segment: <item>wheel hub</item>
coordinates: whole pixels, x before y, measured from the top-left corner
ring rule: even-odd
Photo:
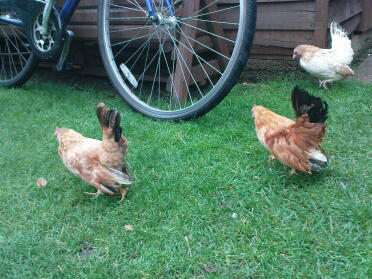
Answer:
[[[159,13],[155,13],[152,17],[151,15],[150,18],[153,22],[156,25],[161,26],[165,26],[170,28],[174,28],[176,27],[178,23],[178,19],[174,16],[163,16],[163,15]]]

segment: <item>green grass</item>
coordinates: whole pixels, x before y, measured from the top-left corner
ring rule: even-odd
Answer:
[[[112,92],[98,91],[86,86],[79,90],[59,84],[33,81],[20,89],[12,90],[0,89],[0,211],[0,278],[267,278],[368,278],[371,274],[371,129],[372,85],[350,82],[335,84],[330,92],[319,91],[314,82],[305,80],[277,81],[250,86],[238,85],[220,105],[207,115],[194,121],[178,123],[159,122],[148,119],[132,111]],[[300,174],[288,177],[288,169],[277,162],[267,163],[268,153],[257,141],[249,107],[254,103],[264,105],[283,115],[293,117],[289,98],[291,89],[296,83],[328,101],[330,114],[324,146],[331,160],[330,167],[324,172],[311,176]],[[121,111],[123,118],[123,130],[130,143],[128,160],[136,180],[124,203],[118,203],[118,197],[101,196],[93,200],[83,192],[95,190],[68,172],[59,158],[53,133],[56,126],[73,128],[89,137],[100,138],[100,132],[95,113],[95,105],[99,100]],[[46,188],[36,188],[36,179],[44,176],[48,181]],[[126,224],[133,225],[134,232],[123,229]]]

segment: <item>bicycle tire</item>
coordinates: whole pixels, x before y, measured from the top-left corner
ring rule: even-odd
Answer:
[[[112,48],[118,45],[117,38],[109,37],[113,32],[132,31],[131,27],[121,30],[116,26],[123,26],[114,21],[118,19],[126,23],[127,18],[123,17],[115,18],[111,17],[112,23],[110,26],[110,13],[114,13],[119,16],[121,12],[128,15],[128,9],[132,10],[137,9],[136,13],[143,9],[136,0],[131,0],[121,1],[120,5],[116,4],[111,4],[111,0],[100,0],[98,18],[98,32],[100,52],[105,69],[114,87],[131,108],[151,118],[161,120],[171,120],[175,121],[184,120],[189,120],[203,115],[215,107],[229,93],[231,89],[236,83],[247,61],[252,43],[255,30],[256,18],[256,0],[240,0],[238,5],[226,8],[217,7],[217,1],[210,0],[208,5],[206,0],[199,1],[204,3],[204,7],[197,12],[195,20],[190,17],[185,17],[178,21],[180,17],[177,17],[177,25],[175,29],[179,28],[178,33],[178,39],[176,34],[172,40],[168,27],[168,32],[160,31],[170,36],[162,41],[161,36],[157,33],[159,45],[159,51],[164,51],[163,58],[168,70],[168,77],[165,83],[169,84],[169,80],[172,85],[170,91],[175,91],[175,75],[177,67],[182,70],[183,77],[187,86],[183,85],[188,91],[188,94],[191,100],[191,104],[185,103],[185,107],[174,109],[172,104],[167,109],[156,107],[152,104],[147,103],[132,91],[137,89],[139,82],[142,82],[141,89],[145,79],[145,73],[148,68],[148,56],[153,35],[146,41],[147,46],[132,47],[132,51],[136,53],[142,48],[141,52],[138,56],[140,57],[145,49],[147,47],[147,54],[145,60],[144,72],[140,76],[135,74],[134,68],[138,66],[138,57],[132,66],[127,62],[120,64],[118,57],[126,55],[119,52],[120,55],[114,53]],[[213,40],[213,36],[217,37],[217,35],[205,30],[200,30],[201,23],[207,26],[208,22],[219,23],[222,25],[235,24],[238,28],[236,40],[231,40],[233,49],[230,53],[230,57],[224,56],[228,62],[226,66],[214,84],[204,67],[212,68],[212,65],[205,61],[209,58],[204,58],[193,48],[193,52],[189,71],[189,75],[193,78],[193,83],[186,82],[185,74],[182,68],[187,66],[187,62],[182,63],[182,54],[179,48],[187,49],[191,52],[185,45],[188,40],[191,47],[195,44],[200,44],[201,38],[196,36],[212,37],[210,39],[214,45],[208,49],[206,44],[202,46],[210,52],[205,57],[214,51],[217,45]],[[206,76],[210,82],[207,86],[207,93],[194,103],[193,104],[189,88],[196,87],[200,90],[198,85],[200,81],[196,81],[191,71],[198,68],[194,66],[196,60],[200,61],[199,70],[203,70]],[[239,8],[239,22],[212,21],[210,18],[204,19],[208,13],[200,12],[215,4],[215,14]],[[145,92],[152,97],[155,82],[155,78],[159,79],[158,84],[158,104],[164,105],[160,101],[160,93],[165,95],[164,90],[159,89],[164,85],[165,81],[161,81],[160,66],[162,58],[160,52],[158,60],[159,76],[157,77],[157,69],[155,70],[154,81],[152,81],[152,86],[151,93]],[[192,37],[195,42],[190,43],[189,36],[191,32],[187,34],[184,32],[189,24],[184,22],[191,19],[197,21],[199,25],[195,24],[197,31],[202,34],[198,34]],[[175,56],[174,51],[177,55],[177,59],[168,58],[164,48],[165,43],[169,41],[169,37],[174,45],[168,51],[173,58]],[[153,22],[148,23],[143,23],[141,29],[152,28],[152,29],[161,28],[154,26]],[[176,60],[180,65],[175,67],[173,61],[173,70],[171,73],[167,61]],[[170,15],[164,15],[168,11],[159,7],[158,9],[165,17]],[[225,34],[226,38],[221,36],[216,40],[228,40],[223,28],[223,32],[218,34]],[[130,39],[122,42],[128,44],[137,39]],[[187,37],[182,45],[181,36]],[[172,93],[169,93],[170,102],[172,102]],[[182,2],[182,6],[184,1],[178,0],[173,4]],[[139,32],[137,30],[138,40],[141,40]],[[137,17],[132,17],[136,19],[131,24],[137,23]],[[126,13],[117,10],[126,9]],[[218,15],[221,18],[227,18],[227,16]],[[223,53],[217,52],[216,56],[220,54],[221,57]],[[128,6],[123,6],[126,1]],[[214,59],[219,61],[220,57]],[[121,68],[122,64],[126,66]],[[185,9],[186,5],[181,8]],[[203,19],[199,19],[202,15]],[[203,31],[208,35],[204,35]],[[225,50],[224,54],[228,53]],[[114,7],[111,11],[110,8]],[[151,51],[154,51],[151,47]],[[149,64],[150,66],[153,60]],[[137,87],[135,86],[137,81]]]
[[[27,37],[23,28],[14,25],[6,24],[0,24],[0,63],[1,67],[0,74],[0,87],[17,87],[22,85],[30,79],[38,63],[38,60],[36,56],[33,52],[28,42]],[[0,11],[0,16],[7,16],[16,19],[18,18],[16,12],[11,9],[2,9]]]

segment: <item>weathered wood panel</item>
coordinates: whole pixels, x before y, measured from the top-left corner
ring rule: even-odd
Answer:
[[[257,12],[257,30],[313,30],[314,28],[315,8],[314,1],[300,2],[294,2],[263,3],[258,5]]]
[[[291,59],[291,54],[294,47],[300,44],[314,44],[322,47],[326,47],[329,23],[333,20],[340,22],[348,32],[358,29],[364,31],[372,27],[372,0],[258,0],[257,29],[251,53],[251,57],[256,60]],[[72,19],[69,28],[74,31],[76,40],[97,42],[97,29],[96,25],[98,0],[81,0],[79,7]],[[118,31],[117,36],[121,38],[128,38],[134,35],[133,31],[127,30],[121,34],[120,30],[128,29],[128,25],[134,28],[141,24],[141,20],[130,22],[122,18],[130,16],[143,16],[143,13],[130,12],[125,14],[121,11],[116,14],[118,21],[115,27]],[[99,63],[100,60],[98,50],[96,49],[94,59],[86,59],[82,63],[90,63],[88,72],[95,71],[94,63]],[[231,25],[224,25],[223,30],[229,38],[233,38],[236,34]],[[196,34],[198,41],[210,47],[212,43],[209,37]],[[239,2],[237,0],[218,0],[219,8]],[[237,11],[230,10],[222,20],[228,21],[236,16]],[[96,48],[98,45],[90,46],[84,45],[84,50],[81,55],[87,55],[89,48]],[[198,51],[205,52],[206,48],[200,45],[196,45]],[[117,4],[123,4],[124,0],[112,0]],[[145,8],[144,0],[136,1]],[[61,4],[65,0],[58,0],[57,3]]]
[[[282,30],[274,31],[270,30],[266,31],[258,30],[255,35],[254,42],[255,45],[270,46],[282,47],[287,48],[293,48],[300,44],[312,44],[314,41],[314,32],[310,31],[290,31]]]
[[[328,22],[329,0],[316,0],[315,5],[316,10],[316,14],[314,20],[315,20],[314,39],[314,44],[318,46],[323,48],[326,47],[327,33]]]
[[[330,0],[329,5],[329,21],[334,21],[340,23],[342,23],[352,17],[362,12],[362,5],[361,0]]]
[[[372,29],[372,1],[370,0],[362,0],[362,15],[360,27],[360,31],[366,31]]]
[[[343,28],[349,33],[350,33],[357,29],[357,28],[360,24],[362,15],[360,14],[362,13],[359,13],[354,16],[350,18],[343,22]]]

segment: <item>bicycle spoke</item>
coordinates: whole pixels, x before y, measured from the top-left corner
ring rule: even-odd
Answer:
[[[181,28],[180,27],[181,32],[180,32],[177,30],[180,34],[182,31],[182,33],[186,38],[191,40],[196,43],[198,43],[198,44],[203,46],[213,52],[227,59],[228,60],[230,60],[230,58],[219,52],[198,41],[187,35],[183,32]],[[196,54],[194,51],[193,52]]]
[[[209,66],[212,68],[221,75],[222,75],[222,73],[207,61],[200,56],[201,55],[196,54],[197,58],[198,57]],[[178,40],[174,38],[173,38],[176,42],[180,44],[185,48],[191,52],[194,52],[191,50],[185,45]]]
[[[19,56],[18,54],[19,61],[21,65],[21,68],[25,67],[24,66],[22,59],[25,61],[23,62],[27,62],[27,61],[22,54],[20,50],[19,52],[19,47],[17,37],[15,33],[13,28],[12,27],[12,32],[15,38],[16,49],[18,50]]]
[[[171,6],[174,10],[175,12],[181,8],[179,7],[176,9],[173,8],[179,3],[183,1],[182,0],[178,0],[176,1],[172,4],[171,5]],[[166,8],[163,4],[163,8],[161,10],[162,13],[166,13],[165,12],[168,8],[167,6]],[[162,3],[164,3],[163,1]]]
[[[142,46],[135,51],[125,62],[125,64],[128,64],[131,59],[141,50],[142,50],[140,54],[139,52],[139,56],[138,54],[137,57],[133,64],[135,64],[139,58],[142,53],[142,52],[149,43],[153,36],[152,36],[148,38],[144,44],[142,44]]]
[[[189,45],[192,49],[193,53],[193,54],[197,59],[200,64],[200,67],[201,65],[203,71],[208,79],[208,80],[213,87],[214,87],[214,85],[206,71],[197,54],[193,48],[192,48],[192,44],[190,43],[189,38],[193,40],[194,41],[196,41],[184,33],[182,29],[180,28],[178,28],[182,31],[180,32],[177,30],[178,32],[183,34],[187,40]]]
[[[138,19],[147,19],[147,17],[113,17],[109,19],[114,20],[123,20]]]
[[[189,20],[194,21],[192,20],[199,21],[214,23],[225,24],[229,25],[233,25],[238,26],[239,24],[240,23],[227,22],[221,21],[207,20],[196,18],[191,18],[187,20]]]
[[[111,4],[109,5],[115,7],[119,8],[123,8],[131,10],[139,11],[143,12],[141,11],[146,12],[142,9],[137,9],[123,6],[115,4]]]
[[[9,46],[9,42],[8,44],[9,39],[8,35],[3,30],[4,37],[5,35],[5,40],[6,46],[8,50],[9,56],[8,54],[9,66],[10,64],[9,68],[11,76],[13,76],[16,75],[16,71],[17,72],[15,68],[14,68],[15,72],[14,70],[14,75],[13,75],[12,66],[13,64],[13,67],[15,67],[13,59],[13,55],[11,55],[12,52]]]
[[[129,44],[131,42],[129,42],[123,46],[117,54],[115,54],[115,57],[121,53]],[[136,36],[139,34],[140,30],[139,29],[135,35]],[[146,25],[147,27],[147,24]],[[150,35],[151,37],[151,34]]]
[[[149,104],[152,96],[155,83],[156,78],[158,71],[158,66],[160,58],[160,53],[159,51],[159,55],[158,62],[156,68],[156,73],[155,71],[154,79],[152,83],[151,90],[150,94],[147,99],[147,104]]]
[[[173,79],[174,73],[174,62],[173,65],[173,69],[171,72],[169,66],[164,50],[162,48],[162,51],[161,51],[163,55],[167,69],[168,70],[169,78],[171,81],[171,90],[175,89],[174,88],[174,83]],[[178,95],[177,91],[176,93],[176,97]],[[172,99],[173,98],[170,98],[170,102]],[[179,105],[181,105],[180,102]],[[172,95],[172,90],[171,93]],[[171,107],[171,102],[170,105]]]
[[[196,14],[200,16],[200,14],[199,13],[204,10],[206,9],[212,5],[218,2],[218,0],[216,0],[210,3],[206,6],[197,12]]]
[[[205,30],[183,22],[182,24],[184,24],[195,29],[199,31],[201,31],[208,34],[221,39],[231,42],[231,43],[235,44],[235,41],[229,39],[216,34],[210,32]]]
[[[144,77],[144,73],[145,73],[152,63],[152,61],[156,58],[157,54],[161,51],[159,49],[157,52],[151,60],[149,64],[147,66],[144,71],[141,75],[139,79]]]
[[[179,53],[179,50],[176,44],[174,39],[169,32],[169,30],[167,30],[170,37],[173,42],[175,49],[178,54],[179,55],[177,56],[182,58],[180,61],[181,64],[183,62],[186,67],[186,65],[184,61],[182,57]],[[183,79],[185,83],[186,84],[187,84],[187,80],[183,69],[183,66],[180,67]],[[187,93],[191,101],[192,102],[190,90],[189,89],[186,85]],[[181,105],[181,100],[179,98],[178,94],[176,95],[178,103]],[[175,73],[174,70],[173,73]]]
[[[1,47],[1,44],[0,47],[0,57],[2,66],[1,68],[0,79],[1,81],[3,76],[4,78],[5,80],[6,78],[6,74],[4,62],[5,58],[4,57],[3,51]],[[1,74],[4,72],[4,75]],[[4,51],[5,53],[5,50]]]
[[[136,0],[134,0],[135,4],[130,0],[126,0],[129,2],[134,6],[138,8],[145,13],[146,13],[146,12]]]
[[[9,40],[13,46],[18,52],[19,56],[22,56],[20,57],[24,58],[22,55],[22,54],[19,48],[18,47],[17,41],[15,37],[15,43],[13,43],[13,42],[9,37]],[[11,28],[13,33],[14,34],[13,28]],[[26,59],[23,60],[27,61]]]
[[[249,48],[248,43],[252,37],[243,29],[249,25],[241,19],[247,19],[247,14],[254,9],[254,0],[241,0],[231,1],[207,0],[200,3],[183,0],[170,0],[168,4],[165,0],[150,0],[154,14],[152,18],[148,17],[149,12],[143,0],[122,0],[122,2],[111,0],[99,0],[103,11],[99,24],[104,24],[105,28],[100,30],[101,45],[101,52],[106,63],[110,78],[115,81],[114,85],[123,97],[134,109],[138,109],[145,114],[151,111],[151,117],[167,118],[167,115],[188,114],[191,118],[194,111],[198,116],[198,107],[204,107],[203,112],[207,111],[221,100],[242,70],[242,64],[234,65],[240,58],[246,59]],[[243,2],[247,9],[240,9]]]
[[[150,44],[148,44],[147,49],[146,57],[145,59],[145,63],[143,69],[143,74],[145,74],[146,70],[145,70],[147,66],[148,56],[150,48]],[[144,78],[142,78],[141,83],[139,97],[141,97],[143,84],[144,80]]]
[[[128,40],[123,41],[118,43],[113,44],[110,46],[115,46],[127,43],[125,47],[131,42],[137,40],[141,39],[142,38],[148,37],[156,33],[156,31],[150,34],[145,35],[138,37]]]
[[[1,66],[0,75],[0,86],[15,86],[23,84],[28,78],[32,72],[36,63],[36,60],[27,43],[27,38],[22,28],[11,24],[1,23],[0,26],[0,68]],[[18,20],[16,12],[1,9],[0,14],[9,18]]]
[[[178,46],[176,49],[178,53],[178,57],[180,57],[188,71],[190,75],[190,77],[191,77],[199,92],[202,97],[203,95],[194,77],[194,76],[189,68],[188,66],[187,68],[187,64],[184,59],[180,52]],[[188,90],[189,98],[190,96],[190,100],[192,103],[192,100],[191,95],[189,90]],[[183,67],[180,67],[182,71],[183,71]],[[185,82],[187,86],[187,82],[185,78]],[[171,37],[172,40],[175,39]],[[188,88],[188,86],[186,87]]]
[[[217,13],[218,13],[229,10],[236,8],[239,8],[239,6],[235,6],[231,7],[223,9],[217,10],[215,11],[202,14],[199,14],[188,17],[181,19],[184,21],[199,17],[212,14]]]

